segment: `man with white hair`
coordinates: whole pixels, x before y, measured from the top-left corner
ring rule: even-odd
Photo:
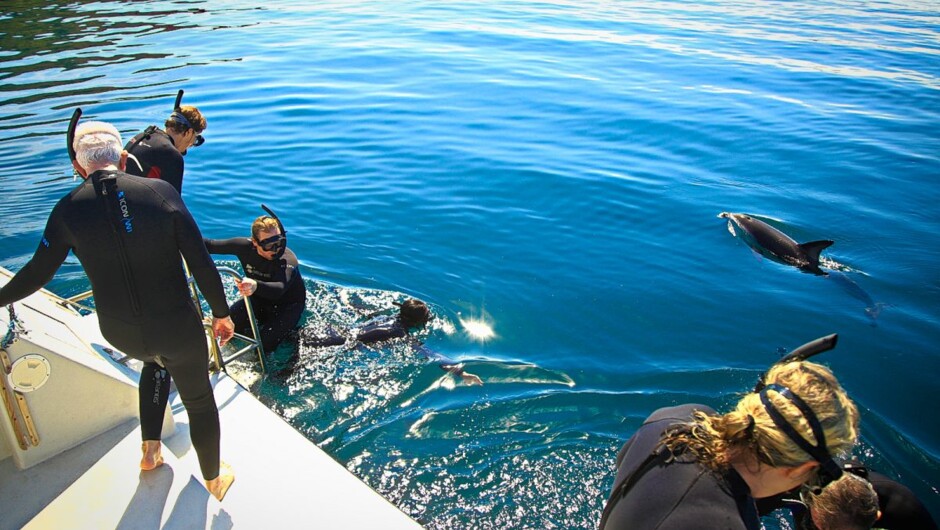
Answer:
[[[144,361],[139,388],[143,456],[139,467],[145,471],[161,466],[161,429],[172,377],[190,418],[190,433],[206,486],[212,495],[221,501],[235,477],[220,460],[220,431],[218,411],[208,373],[208,354],[204,328],[189,291],[180,257],[181,253],[214,314],[212,327],[224,344],[232,337],[233,327],[219,274],[204,245],[200,231],[173,186],[159,179],[142,179],[123,172],[127,154],[123,149],[120,134],[114,126],[101,122],[86,122],[76,127],[70,148],[74,149],[73,167],[85,180],[57,203],[50,215],[41,241],[33,257],[0,291],[0,305],[10,304],[31,294],[50,281],[71,250],[80,261],[92,285],[101,333],[111,344],[133,358]]]

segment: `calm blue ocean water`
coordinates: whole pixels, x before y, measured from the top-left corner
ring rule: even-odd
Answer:
[[[863,433],[857,456],[916,491],[940,520],[940,433],[937,416],[940,275],[940,4],[934,1],[605,2],[543,1],[250,2],[234,0],[57,2],[32,0],[0,4],[0,236],[0,265],[17,271],[31,257],[53,203],[72,187],[64,133],[73,108],[116,124],[127,137],[166,118],[178,88],[208,116],[207,143],[187,156],[184,197],[207,237],[245,236],[263,201],[282,216],[311,291],[305,327],[347,327],[409,295],[431,303],[439,317],[423,337],[429,346],[461,361],[486,381],[482,388],[459,385],[402,343],[376,349],[300,349],[300,361],[290,375],[268,376],[252,385],[262,399],[373,487],[429,528],[594,528],[612,481],[615,452],[654,408],[693,401],[726,408],[784,351],[827,333],[840,333],[840,346],[824,356],[863,411]],[[825,255],[838,279],[811,276],[755,256],[727,231],[722,210],[757,214],[798,240],[833,239]],[[72,256],[49,287],[69,294],[88,287]],[[482,341],[467,330],[481,320],[496,334]],[[875,320],[865,313],[872,303],[884,308]]]

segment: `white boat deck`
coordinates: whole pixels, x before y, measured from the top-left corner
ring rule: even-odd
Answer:
[[[81,316],[61,305],[62,299],[43,289],[15,305],[25,333],[6,350],[8,357],[25,359],[24,354],[46,359],[52,367],[47,383],[23,395],[38,434],[38,444],[17,452],[10,413],[0,404],[0,526],[0,530],[37,529],[267,529],[283,528],[420,530],[421,526],[326,454],[224,373],[211,375],[220,414],[222,459],[233,468],[236,480],[221,503],[206,491],[189,435],[189,420],[176,392],[171,395],[172,422],[168,416],[164,424],[164,465],[147,473],[139,470],[141,435],[137,418],[136,372],[118,362],[98,330],[96,315]],[[0,370],[10,399],[16,394],[10,390],[14,379],[23,384],[23,374],[13,378]],[[0,267],[0,284],[12,274]],[[9,320],[4,313],[0,318],[5,332]]]
[[[164,441],[164,466],[144,473],[137,468],[141,456],[139,424],[133,420],[51,459],[26,470],[18,470],[10,458],[0,463],[0,528],[51,529],[216,529],[313,528],[420,529],[420,525],[392,505],[274,414],[226,375],[213,376],[221,416],[223,460],[232,466],[237,478],[222,502],[214,500],[203,486],[196,457],[190,443],[186,413],[177,398],[171,403],[178,432]]]

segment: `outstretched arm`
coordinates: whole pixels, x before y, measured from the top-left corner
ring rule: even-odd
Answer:
[[[30,261],[0,290],[0,307],[22,299],[36,291],[50,281],[67,256],[71,247],[66,240],[65,231],[61,227],[61,223],[57,214],[58,209],[54,209],[48,220],[41,242]]]
[[[221,319],[229,316],[229,310],[224,290],[219,273],[207,249],[198,227],[188,210],[182,202],[174,197],[167,199],[168,205],[174,210],[174,227],[178,246],[195,281],[210,307],[214,317]]]

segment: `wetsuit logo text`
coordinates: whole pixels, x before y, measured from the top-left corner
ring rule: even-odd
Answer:
[[[117,195],[122,216],[125,230],[127,233],[131,233],[133,231],[133,227],[132,223],[133,219],[130,214],[129,209],[125,195],[124,191],[118,191]]]

